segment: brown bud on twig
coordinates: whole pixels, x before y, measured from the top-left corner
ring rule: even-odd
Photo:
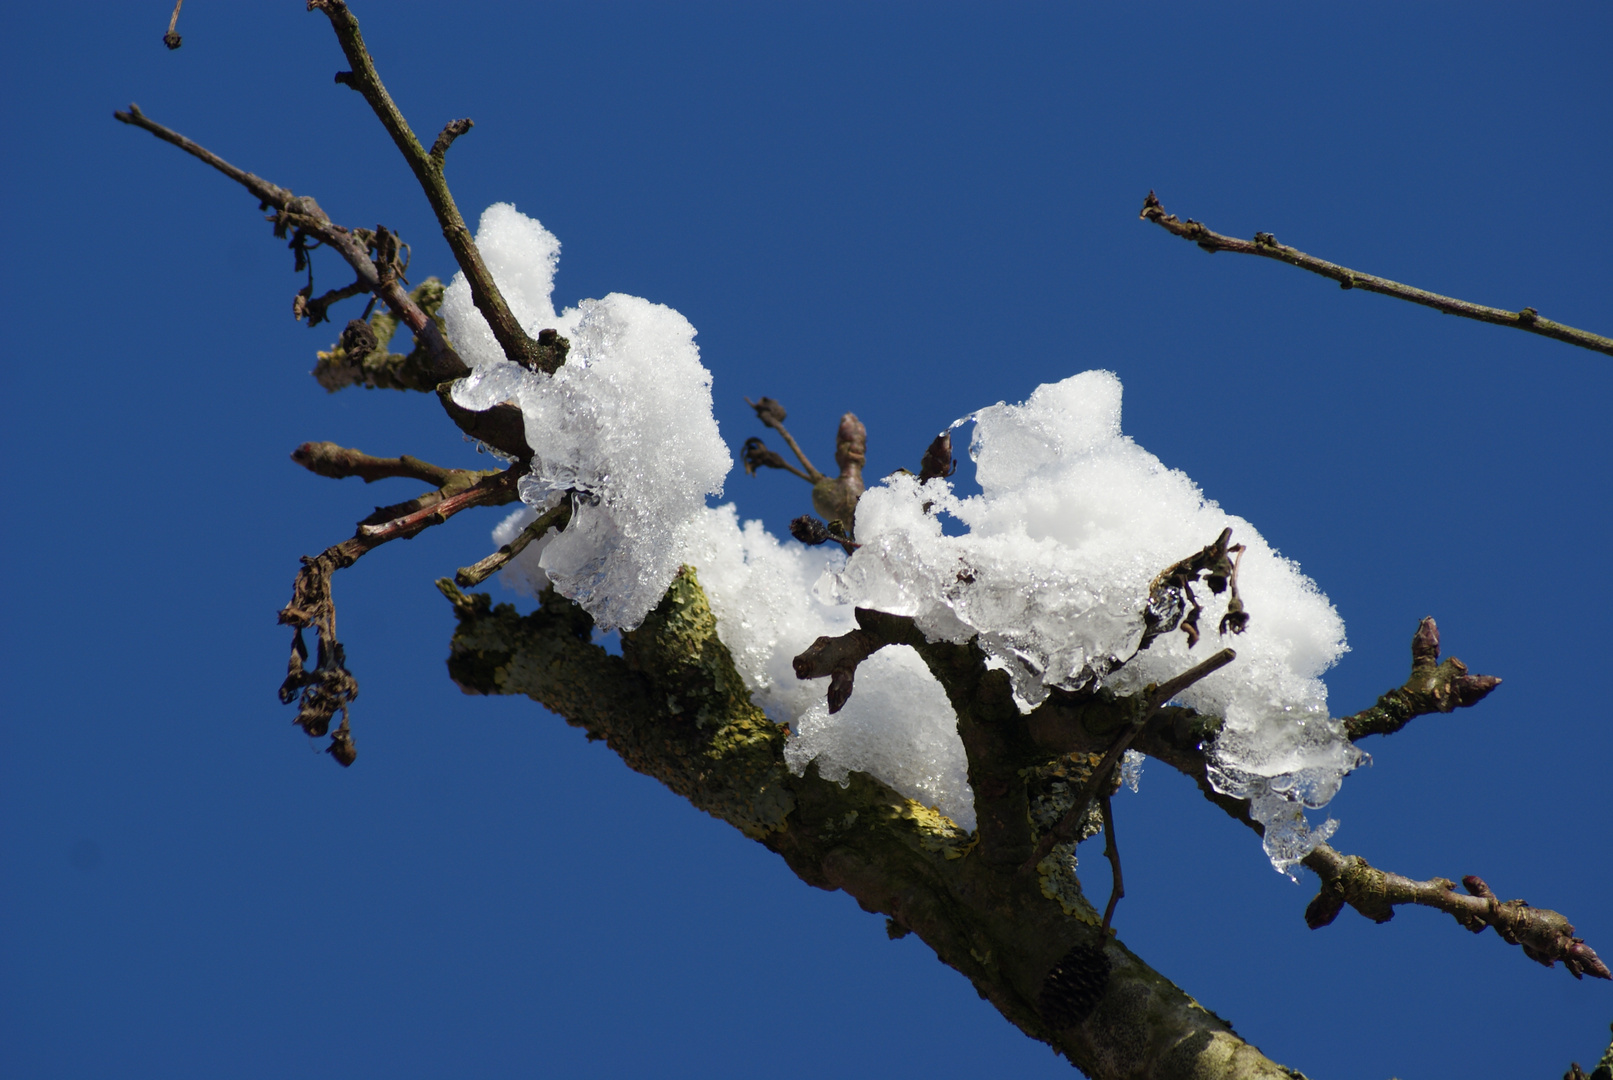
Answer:
[[[367,321],[354,319],[349,321],[339,337],[339,345],[346,353],[350,361],[356,363],[367,357],[376,349],[378,342],[373,329]]]
[[[938,434],[923,455],[919,477],[921,483],[936,478],[950,477],[955,473],[957,465],[952,452],[951,433],[949,429]]]
[[[848,531],[852,530],[856,507],[864,488],[862,468],[866,458],[866,428],[854,414],[846,412],[841,419],[837,434],[836,461],[841,470],[840,476],[833,479],[826,478],[816,481],[813,490],[813,505],[818,514],[829,521],[840,521]]]
[[[755,475],[758,468],[785,469],[789,467],[782,456],[767,447],[759,438],[751,437],[743,445],[741,459],[745,472],[749,475]]]
[[[801,515],[791,521],[789,528],[792,536],[800,542],[809,546],[821,545],[831,539],[830,529],[821,521],[810,515]]]
[[[777,400],[765,396],[754,402],[747,397],[746,401],[755,411],[758,417],[766,426],[773,427],[783,423],[787,417],[786,411]]]

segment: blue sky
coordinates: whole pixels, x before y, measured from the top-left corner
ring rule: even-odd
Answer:
[[[452,148],[448,176],[468,217],[508,199],[562,239],[558,302],[623,291],[675,306],[697,326],[726,440],[761,434],[742,397],[776,396],[820,460],[846,408],[870,427],[870,476],[914,465],[933,431],[956,416],[1093,366],[1121,375],[1127,432],[1304,565],[1346,618],[1352,650],[1328,678],[1335,712],[1355,711],[1404,678],[1417,620],[1436,615],[1449,653],[1507,681],[1484,705],[1382,739],[1333,805],[1339,849],[1412,877],[1482,875],[1499,894],[1564,911],[1605,958],[1613,955],[1606,693],[1613,358],[1333,286],[1275,263],[1204,253],[1135,218],[1144,195],[1236,236],[1258,231],[1359,270],[1613,334],[1611,11],[1604,5],[868,5],[358,5],[390,90],[425,138],[459,115],[478,125]],[[386,223],[413,245],[415,279],[453,267],[423,199],[359,97],[330,81],[343,62],[326,23],[300,4],[191,2],[177,53],[161,48],[167,4],[29,5],[9,13],[0,78],[9,108],[6,450],[14,480],[4,539],[13,611],[5,626],[10,705],[0,739],[0,1072],[16,1077],[1069,1075],[1068,1066],[1017,1033],[915,939],[888,942],[882,919],[800,883],[766,850],[684,804],[530,702],[463,697],[444,672],[452,617],[430,582],[487,553],[492,510],[376,551],[336,581],[342,636],[362,688],[354,718],[361,759],[346,772],[312,750],[275,699],[288,639],[275,623],[298,558],[350,534],[354,520],[415,488],[316,479],[286,458],[309,438],[463,466],[478,458],[426,396],[321,390],[306,374],[334,334],[288,317],[299,279],[244,191],[110,115],[129,103],[358,227]],[[1420,909],[1377,927],[1351,912],[1317,933],[1301,917],[1314,888],[1273,874],[1253,839],[1158,765],[1116,803],[1128,892],[1115,921],[1126,942],[1276,1059],[1320,1077],[1553,1076],[1604,1048],[1613,994]],[[777,532],[805,507],[804,488],[735,471],[725,494]],[[1089,893],[1107,896],[1108,872],[1092,849]],[[321,289],[348,279],[326,258],[314,264]]]

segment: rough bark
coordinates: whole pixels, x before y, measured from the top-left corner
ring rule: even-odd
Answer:
[[[528,617],[483,595],[468,596],[446,580],[439,583],[459,615],[448,664],[451,675],[467,693],[527,695],[610,746],[623,760],[779,854],[802,880],[821,889],[844,889],[866,910],[888,915],[892,934],[915,933],[1027,1035],[1047,1043],[1092,1077],[1248,1080],[1300,1075],[1271,1061],[1100,927],[1099,913],[1075,890],[1052,891],[1046,875],[1022,873],[1010,852],[1029,852],[1031,834],[1025,818],[1025,783],[997,783],[1016,810],[982,802],[983,820],[1000,811],[1001,825],[1023,835],[989,860],[979,839],[868,775],[854,773],[847,787],[818,777],[815,767],[793,776],[782,758],[786,732],[753,705],[728,653],[694,571],[686,567],[642,628],[624,635],[620,658],[591,643],[591,619],[551,592]],[[947,680],[967,741],[998,741],[992,760],[1050,755],[1033,749],[1022,719],[1006,732],[1011,706],[1004,675],[980,671],[964,646],[925,647],[932,663],[951,664],[958,677]]]

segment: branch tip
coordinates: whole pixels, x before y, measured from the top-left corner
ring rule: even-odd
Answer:
[[[1190,241],[1209,252],[1228,251],[1271,258],[1336,281],[1344,290],[1359,289],[1388,296],[1485,323],[1512,327],[1613,356],[1613,339],[1541,318],[1531,306],[1516,312],[1457,299],[1346,268],[1278,243],[1272,233],[1256,233],[1252,242],[1216,233],[1191,218],[1184,221],[1165,211],[1154,191],[1150,191],[1138,216]]]

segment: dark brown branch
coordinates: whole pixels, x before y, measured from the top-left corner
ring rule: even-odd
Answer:
[[[343,0],[308,0],[309,10],[320,10],[327,16],[352,70],[338,73],[337,80],[360,93],[385,128],[417,179],[433,210],[456,261],[467,278],[474,301],[507,358],[535,370],[554,372],[564,360],[529,336],[513,315],[487,268],[456,205],[443,175],[442,158],[425,150],[384,87],[364,43],[357,20]],[[444,154],[452,137],[447,128],[437,141]]]
[[[1606,968],[1591,948],[1573,936],[1573,928],[1566,918],[1553,911],[1531,908],[1521,901],[1497,902],[1477,877],[1466,878],[1471,896],[1455,894],[1453,882],[1443,879],[1420,882],[1376,870],[1357,857],[1344,855],[1323,842],[1301,861],[1321,878],[1322,889],[1306,910],[1307,923],[1315,929],[1330,923],[1346,903],[1377,922],[1387,921],[1396,905],[1411,903],[1445,911],[1474,932],[1493,925],[1506,941],[1524,946],[1528,956],[1548,966],[1560,959],[1578,978],[1583,972],[1606,979]],[[1135,745],[1148,756],[1169,765],[1195,781],[1206,799],[1258,834],[1264,835],[1263,827],[1249,815],[1249,802],[1216,791],[1209,779],[1204,748],[1213,737],[1219,722],[1184,707],[1165,708],[1147,724]]]
[[[838,712],[851,696],[857,666],[875,652],[889,644],[920,645],[925,641],[911,617],[894,615],[870,609],[856,608],[854,612],[860,628],[836,637],[820,636],[804,651],[793,659],[792,665],[799,680],[830,676],[827,698],[830,714]]]
[[[392,458],[381,458],[326,441],[303,443],[291,453],[292,460],[317,475],[338,479],[356,476],[369,483],[382,478],[399,477],[420,480],[443,488],[459,479],[462,485],[498,474],[497,471],[477,471],[443,468],[408,455]]]
[[[349,285],[329,291],[316,298],[308,299],[302,294],[298,293],[298,302],[294,308],[294,315],[306,319],[310,328],[328,320],[328,310],[331,305],[345,299],[371,291],[365,281],[359,279]]]
[[[1112,871],[1112,891],[1103,915],[1101,927],[1107,931],[1111,925],[1112,917],[1118,902],[1125,894],[1121,866],[1115,834],[1114,819],[1112,807],[1112,796],[1106,792],[1101,799],[1101,808],[1104,821],[1105,843],[1104,856],[1110,862]]]
[[[780,455],[766,446],[762,439],[752,437],[747,439],[742,448],[741,462],[746,474],[755,476],[758,468],[767,468],[785,470],[809,482],[813,482],[812,477],[802,470],[791,465]]]
[[[1440,661],[1440,640],[1437,626],[1433,617],[1424,617],[1412,641],[1412,672],[1405,684],[1382,695],[1374,706],[1341,720],[1347,734],[1354,741],[1376,734],[1391,734],[1401,729],[1414,717],[1436,712],[1448,713],[1457,708],[1475,705],[1501,683],[1501,678],[1485,675],[1468,675],[1466,666],[1455,657]]]
[[[447,151],[456,139],[467,132],[475,125],[470,117],[449,121],[439,134],[429,153],[431,164],[438,173],[442,172]]]
[[[471,566],[459,569],[455,576],[455,583],[463,588],[475,587],[518,555],[530,544],[552,528],[562,532],[569,523],[571,512],[571,502],[568,496],[560,504],[540,515],[530,523],[509,543],[501,546],[498,550]]]
[[[167,31],[163,37],[163,42],[170,51],[178,49],[182,43],[182,38],[177,32],[177,22],[183,0],[176,0],[171,16]]]
[[[1137,715],[1117,736],[1074,804],[1057,825],[1043,834],[1030,858],[1021,865],[1021,872],[1032,873],[1056,844],[1070,842],[1078,837],[1094,801],[1113,783],[1114,771],[1121,757],[1157,712],[1179,693],[1233,661],[1237,654],[1231,649],[1224,649],[1156,687],[1143,699],[1135,704]]]
[[[1345,856],[1324,843],[1304,859],[1304,864],[1319,875],[1323,886],[1306,910],[1306,922],[1313,930],[1330,924],[1346,904],[1377,923],[1390,921],[1398,904],[1415,904],[1446,912],[1474,934],[1492,927],[1506,942],[1520,946],[1528,957],[1548,967],[1560,960],[1577,980],[1587,974],[1607,980],[1613,975],[1591,947],[1574,935],[1574,927],[1558,912],[1532,907],[1522,900],[1499,901],[1482,879],[1472,875],[1462,878],[1469,895],[1455,892],[1455,883],[1441,877],[1422,882],[1373,868],[1358,856]]]
[[[1183,221],[1165,211],[1152,190],[1145,200],[1139,216],[1155,223],[1175,235],[1192,241],[1208,252],[1228,251],[1278,260],[1338,282],[1343,289],[1360,289],[1401,299],[1444,312],[1496,325],[1511,327],[1613,356],[1613,339],[1543,319],[1532,306],[1513,311],[1485,306],[1431,292],[1333,264],[1277,242],[1271,233],[1256,233],[1252,242],[1216,233],[1191,218]]]
[[[357,756],[347,716],[348,705],[358,694],[358,683],[345,666],[345,651],[337,636],[331,578],[371,550],[392,540],[409,538],[470,506],[502,504],[516,499],[517,482],[525,467],[519,464],[499,473],[480,474],[462,470],[443,470],[448,479],[441,488],[394,507],[383,508],[360,524],[354,536],[312,557],[304,555],[289,604],[279,613],[278,622],[295,628],[287,674],[278,694],[283,704],[299,701],[298,723],[310,737],[324,737],[337,713],[343,717],[327,751],[343,766],[351,765]],[[326,475],[361,475],[368,463],[388,464],[388,459],[378,459],[327,444],[335,453],[321,452],[319,444],[304,444],[310,460],[331,466]],[[313,627],[317,636],[317,659],[315,669],[306,669],[308,654],[301,631]],[[437,469],[413,458],[389,460],[394,463],[413,462],[425,471]],[[338,472],[345,454],[354,472]],[[387,475],[419,475],[412,470]]]
[[[363,230],[355,230],[333,223],[311,196],[295,196],[290,191],[236,167],[191,140],[147,118],[135,104],[127,111],[114,112],[115,119],[142,129],[198,158],[246,188],[266,207],[276,209],[276,232],[289,228],[300,229],[340,254],[368,290],[376,294],[428,348],[434,377],[438,382],[464,377],[470,370],[449,345],[437,324],[404,290],[395,276],[383,274],[371,258]]]

